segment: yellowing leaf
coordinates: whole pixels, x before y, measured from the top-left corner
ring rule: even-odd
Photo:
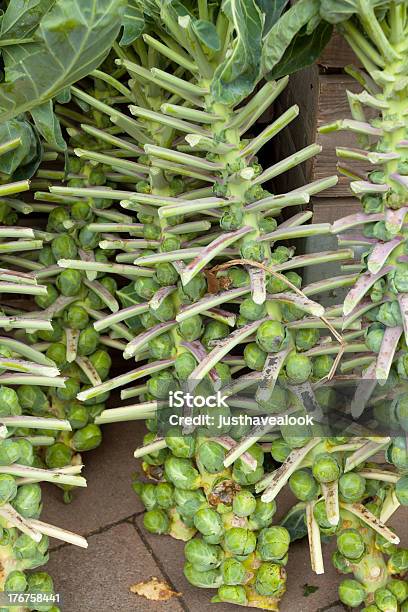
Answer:
[[[183,594],[181,593],[173,591],[167,583],[158,579],[157,577],[151,577],[149,580],[135,584],[130,587],[130,591],[151,601],[167,601],[174,597],[179,597]]]

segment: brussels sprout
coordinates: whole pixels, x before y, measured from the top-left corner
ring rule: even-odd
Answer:
[[[360,560],[365,553],[365,544],[363,539],[359,532],[355,529],[346,529],[340,532],[337,537],[337,546],[339,551],[343,556],[356,562]]]
[[[81,289],[82,283],[82,278],[81,274],[78,270],[70,269],[65,269],[58,275],[56,283],[58,288],[62,295],[69,297],[78,295]]]
[[[44,267],[48,267],[56,264],[56,261],[50,246],[46,245],[45,247],[44,245],[38,255],[38,260]]]
[[[54,343],[47,349],[46,353],[46,357],[55,363],[57,367],[61,370],[63,369],[67,362],[66,359],[66,346],[61,343]]]
[[[177,510],[184,520],[193,520],[195,516],[199,511],[206,504],[206,500],[205,496],[201,490],[184,490],[176,487],[174,490],[174,500]],[[209,541],[209,543],[216,543],[218,542],[213,542]]]
[[[395,596],[397,600],[400,604],[404,602],[408,597],[408,585],[407,581],[400,579],[391,579],[386,586],[387,590],[391,592]]]
[[[327,517],[325,502],[324,500],[321,500],[314,505],[313,513],[316,520],[320,527],[324,529],[328,529],[332,527],[332,526]]]
[[[289,455],[292,450],[290,446],[286,442],[283,438],[279,438],[272,441],[270,450],[272,458],[279,463],[283,463]]]
[[[391,555],[388,561],[388,571],[392,574],[400,574],[406,572],[408,569],[408,549],[404,549],[400,548]]]
[[[251,470],[240,458],[235,461],[233,468],[233,478],[239,485],[246,486],[254,484],[260,480],[264,473],[263,463],[264,459],[263,449],[257,444],[253,444],[247,452],[255,458],[257,462],[257,466],[255,470]]]
[[[250,369],[258,371],[262,371],[267,357],[267,353],[262,350],[255,342],[246,344],[244,351],[244,359],[246,364]]]
[[[0,416],[11,416],[9,415],[17,416],[21,415],[22,410],[21,409],[18,396],[15,390],[8,387],[0,386]]]
[[[19,459],[20,455],[20,448],[18,442],[11,439],[4,439],[0,441],[0,465],[6,466],[15,463]]]
[[[63,233],[66,232],[65,225],[64,227],[64,222],[69,220],[70,218],[68,211],[62,207],[56,207],[49,212],[48,218],[48,222],[47,229],[51,232],[55,231],[59,233]]]
[[[52,321],[52,327],[53,327],[52,331],[46,330],[38,330],[37,333],[38,338],[46,342],[57,342],[62,339],[64,335],[64,331],[61,325],[57,320]]]
[[[58,292],[54,285],[50,284],[46,284],[47,291],[47,295],[39,295],[35,297],[35,302],[38,307],[45,309],[52,305],[58,297]]]
[[[72,450],[64,444],[60,442],[56,442],[56,443],[46,449],[45,460],[47,467],[51,469],[64,467],[70,465],[73,454]]]
[[[164,333],[152,339],[148,343],[148,347],[152,358],[161,360],[170,358],[173,352],[174,346],[173,340],[170,334]]]
[[[72,402],[66,409],[66,417],[71,425],[72,429],[81,429],[88,424],[89,417],[89,413],[86,407],[79,402]]]
[[[96,448],[101,444],[102,438],[102,434],[100,429],[98,425],[92,423],[87,425],[81,429],[75,432],[72,438],[71,445],[75,451],[80,452],[92,450]]]
[[[285,527],[277,526],[274,526],[262,529],[258,536],[257,551],[262,561],[271,561],[278,562],[286,556],[289,548],[290,540],[290,535],[288,531]]]
[[[223,557],[223,552],[220,546],[206,543],[202,538],[194,538],[186,543],[184,550],[185,557],[194,567],[196,569],[200,571],[206,571],[218,568],[221,564]]]
[[[200,485],[201,480],[198,472],[194,467],[192,462],[188,459],[184,458],[180,458],[173,456],[169,456],[165,462],[165,473],[167,480],[171,482],[176,487],[183,489],[192,490],[197,489]]]
[[[280,429],[282,437],[289,447],[294,448],[299,448],[303,446],[311,439],[312,435],[311,429],[307,424],[300,424],[293,425],[282,425]],[[303,416],[303,413],[295,413],[294,416]]]
[[[198,446],[198,460],[207,472],[212,473],[216,473],[222,471],[224,468],[223,462],[225,458],[225,449],[215,441],[207,440]]]
[[[140,322],[145,329],[149,329],[154,326],[157,325],[157,319],[149,312],[144,313],[140,315],[140,319],[139,317]],[[136,321],[136,317],[132,317],[132,319],[128,319],[127,323],[129,324],[129,321],[133,321],[132,322]],[[133,329],[133,325],[132,324],[131,329]]]
[[[85,309],[81,306],[76,304],[72,304],[64,313],[64,318],[66,325],[70,328],[78,330],[82,330],[86,328],[89,323],[89,316]]]
[[[167,430],[165,439],[167,446],[171,451],[175,457],[186,458],[190,458],[194,456],[195,448],[195,436],[183,435],[181,429],[177,427],[173,427]]]
[[[222,562],[221,567],[221,571],[223,582],[227,585],[239,585],[244,584],[246,579],[247,573],[245,567],[243,563],[234,558],[227,558]]]
[[[222,602],[246,606],[248,601],[245,589],[243,586],[235,585],[223,585],[219,586],[217,596],[213,598],[212,602]]]
[[[216,371],[218,375],[221,380],[223,386],[229,382],[230,382],[232,378],[231,371],[230,367],[225,363],[220,362],[216,364],[214,368]]]
[[[63,401],[67,401],[74,400],[79,392],[80,388],[80,384],[76,379],[72,378],[68,378],[65,382],[65,388],[56,388],[56,394],[59,399]]]
[[[160,250],[163,252],[170,252],[175,250],[179,250],[181,246],[181,241],[179,237],[175,236],[171,236],[164,238],[164,239],[161,244]]]
[[[256,499],[250,491],[246,490],[238,491],[234,497],[232,506],[234,514],[240,517],[245,517],[250,515],[254,513],[256,508]]]
[[[37,518],[41,510],[41,488],[38,484],[34,483],[32,484],[24,484],[19,486],[17,493],[12,502],[13,507],[25,518]]]
[[[153,309],[149,310],[158,321],[163,322],[173,320],[176,314],[175,310],[175,306],[172,299],[172,296],[167,296],[160,304],[158,308],[153,310]]]
[[[212,348],[211,342],[222,339],[228,336],[230,332],[230,328],[224,323],[217,321],[213,320],[208,323],[205,327],[204,333],[201,339],[202,344],[208,349]]]
[[[184,299],[181,301],[195,302],[205,295],[207,288],[207,284],[204,275],[198,274],[183,287],[179,287],[179,291]]]
[[[283,324],[277,321],[264,321],[259,327],[256,334],[256,341],[261,349],[267,352],[277,352],[283,349],[288,343],[288,337],[286,333],[286,330]]]
[[[265,596],[273,596],[278,598],[283,594],[285,590],[286,574],[285,569],[281,565],[270,562],[266,562],[261,564],[256,575],[255,585],[255,589],[258,594]]]
[[[51,577],[48,573],[44,572],[34,572],[36,573],[29,574],[27,580],[27,589],[29,593],[52,593],[54,589],[53,581]],[[48,607],[39,607],[38,610],[47,610],[50,608]]]
[[[354,608],[360,606],[363,602],[366,596],[366,592],[362,584],[356,580],[350,579],[345,579],[340,585],[338,590],[339,594],[340,601],[345,605]]]
[[[98,349],[90,355],[89,359],[91,363],[97,372],[102,381],[107,378],[112,364],[112,360],[109,354],[106,350]],[[98,401],[102,401],[101,398],[103,396],[98,396]]]
[[[339,482],[339,490],[340,494],[345,501],[351,503],[361,501],[365,494],[366,484],[366,480],[359,474],[355,472],[347,472],[340,477]]]
[[[276,504],[275,500],[268,502],[264,502],[260,499],[256,499],[256,504],[255,509],[249,518],[250,522],[251,528],[256,529],[261,529],[270,525],[273,517],[276,512]]]
[[[407,475],[400,478],[397,482],[395,486],[395,493],[398,500],[401,505],[408,506],[408,475]]]
[[[151,483],[134,482],[132,486],[136,493],[139,495],[140,499],[144,505],[146,510],[151,510],[157,507],[157,499],[156,492],[157,486]]]
[[[14,570],[9,573],[4,584],[4,591],[12,593],[23,593],[26,589],[27,585],[27,581],[24,572],[18,570]]]
[[[203,326],[202,319],[200,315],[195,315],[179,323],[178,327],[178,331],[181,336],[186,340],[190,342],[200,338],[203,332]]]
[[[251,260],[262,263],[266,259],[267,255],[265,244],[256,240],[247,240],[241,247],[240,252],[243,259]]]
[[[94,353],[99,343],[99,333],[92,327],[88,327],[80,332],[78,343],[77,351],[80,356],[86,356],[90,355]]]
[[[402,325],[402,321],[400,307],[398,301],[394,300],[395,301],[386,302],[380,306],[379,311],[377,315],[377,320],[382,323],[386,326],[391,327]]]
[[[256,538],[255,534],[247,529],[239,527],[235,527],[228,529],[225,533],[223,547],[229,553],[238,557],[244,558],[255,550],[256,546]]]
[[[295,343],[297,350],[301,351],[305,351],[310,349],[316,345],[319,339],[320,335],[319,330],[313,328],[309,329],[305,328],[296,331],[295,336]]]
[[[305,355],[301,354],[291,353],[287,359],[285,363],[286,373],[289,379],[292,384],[300,384],[308,380],[311,375],[312,371],[312,363],[310,359]]]
[[[370,325],[367,330],[365,334],[365,341],[368,348],[375,353],[379,353],[381,346],[385,330],[384,326],[379,323],[375,323]]]
[[[408,454],[405,442],[405,438],[401,437],[393,438],[393,442],[388,451],[388,457],[390,462],[395,465],[400,472],[405,473],[408,471]]]
[[[19,454],[18,463],[21,465],[32,466],[34,461],[34,451],[33,446],[28,440],[24,439],[18,439],[16,441],[19,447]]]
[[[313,377],[319,380],[328,376],[334,364],[334,360],[332,356],[328,355],[321,355],[313,359]]]
[[[408,431],[408,394],[403,394],[397,398],[395,409],[395,418],[397,423],[397,427],[400,425],[404,431]],[[393,422],[389,419],[387,424],[391,427],[393,426]],[[408,368],[408,358],[406,364]]]
[[[154,224],[155,223],[151,223],[149,224],[145,224],[143,228],[143,235],[145,239],[150,240],[157,240],[160,238],[161,232],[160,227]]]
[[[306,469],[302,469],[294,472],[289,479],[289,486],[294,495],[301,501],[310,501],[316,498],[319,490],[319,487],[310,470]]]
[[[321,483],[326,483],[334,481],[338,479],[341,473],[341,468],[336,458],[333,454],[325,453],[319,453],[315,458],[312,468],[313,475],[316,480]]]
[[[176,382],[171,372],[167,370],[164,370],[154,374],[148,381],[147,385],[148,391],[153,397],[160,399],[168,399],[170,390],[175,390]]]
[[[14,477],[10,475],[6,474],[0,474],[0,505],[7,503],[14,499],[17,494],[17,485]]]
[[[383,612],[398,612],[399,607],[397,597],[387,588],[380,588],[375,591],[374,595],[374,599],[375,603],[379,609]]]
[[[244,214],[241,210],[235,209],[231,206],[227,211],[225,209],[219,222],[222,229],[226,231],[231,231],[239,229],[242,225]]]
[[[67,234],[61,234],[52,240],[51,245],[51,249],[54,257],[56,261],[63,259],[76,259],[78,251],[74,240]]]
[[[173,486],[169,483],[163,482],[156,485],[156,496],[157,504],[160,508],[167,509],[171,508],[174,504],[173,491],[174,491]]]
[[[276,384],[271,395],[268,400],[264,401],[265,400],[258,401],[258,403],[265,412],[270,413],[281,413],[287,408],[289,399],[287,390],[278,384]]]
[[[197,366],[197,362],[194,356],[191,353],[185,352],[178,355],[174,363],[174,367],[178,378],[180,381],[184,381],[188,379],[191,374]]]
[[[240,314],[244,317],[250,321],[255,321],[261,319],[265,316],[266,312],[265,304],[256,304],[251,297],[246,297],[242,302],[239,309]]]
[[[193,519],[194,525],[198,531],[202,534],[204,541],[210,544],[218,544],[221,542],[224,532],[224,526],[221,517],[217,511],[207,507],[206,508],[202,508],[195,513]]]
[[[228,269],[227,276],[231,284],[231,287],[236,288],[241,288],[249,285],[250,281],[248,272],[241,267],[232,267]]]
[[[219,569],[204,571],[200,571],[195,569],[191,563],[186,563],[184,567],[184,574],[189,583],[196,587],[203,588],[218,588],[222,583],[222,577],[220,573]]]
[[[80,201],[73,202],[70,209],[71,215],[73,219],[83,221],[89,221],[92,215],[92,211],[88,203],[84,201],[78,200]]]
[[[160,509],[153,509],[146,512],[143,519],[144,526],[149,533],[160,534],[168,533],[170,526],[170,521],[165,511]]]
[[[332,558],[332,562],[335,568],[341,573],[345,574],[352,573],[351,562],[345,557],[337,550],[333,553]]]

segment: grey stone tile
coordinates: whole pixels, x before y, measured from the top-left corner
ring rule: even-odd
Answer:
[[[177,598],[173,598],[167,602],[153,602],[129,592],[131,585],[148,579],[153,576],[164,579],[151,554],[145,547],[133,525],[124,522],[102,533],[89,537],[89,548],[85,550],[70,546],[65,546],[52,554],[47,569],[54,578],[56,592],[60,592],[62,599],[62,609],[66,612],[131,612],[135,611],[157,612],[180,612],[184,609]]]

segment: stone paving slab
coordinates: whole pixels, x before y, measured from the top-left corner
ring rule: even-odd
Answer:
[[[131,488],[132,475],[138,468],[138,463],[133,456],[134,449],[141,444],[144,431],[137,422],[111,424],[103,428],[103,443],[97,450],[82,454],[85,465],[84,472],[88,485],[86,489],[77,489],[73,495],[73,501],[69,504],[62,503],[62,491],[53,485],[44,485],[44,510],[41,519],[84,535],[97,531],[102,527],[119,521],[143,510],[143,506]]]
[[[89,548],[86,550],[71,546],[64,546],[52,554],[47,569],[54,578],[56,592],[60,592],[62,599],[62,611],[69,612],[182,612],[183,608],[178,598],[173,598],[165,603],[149,601],[130,592],[131,585],[155,576],[163,580],[163,576],[150,553],[144,545],[133,525],[124,522],[102,533],[89,537]]]

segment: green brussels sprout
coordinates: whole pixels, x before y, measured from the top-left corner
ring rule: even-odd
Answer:
[[[32,444],[28,440],[24,439],[18,439],[16,441],[19,447],[19,454],[18,463],[21,465],[32,466],[34,462],[34,449]]]
[[[267,352],[277,352],[283,349],[288,343],[288,339],[284,325],[277,321],[264,321],[259,327],[256,334],[256,341],[261,349]]]
[[[247,297],[241,302],[239,310],[240,314],[248,320],[251,321],[256,321],[263,318],[266,313],[266,309],[265,304],[256,304],[252,298],[253,297]]]
[[[27,580],[27,589],[29,593],[52,593],[54,589],[54,585],[51,577],[48,573],[44,572],[34,572],[36,573],[29,574]],[[38,607],[39,611],[45,610],[49,610],[48,606],[44,607]]]
[[[341,496],[346,502],[351,503],[361,501],[365,494],[366,486],[366,480],[359,474],[355,472],[347,472],[340,477],[339,482],[339,491]]]
[[[83,330],[88,326],[89,322],[89,316],[85,309],[81,306],[77,304],[73,304],[66,310],[64,314],[64,318],[66,325],[70,328],[77,330]]]
[[[374,604],[370,604],[369,606],[363,608],[362,611],[363,612],[380,612],[378,607]]]
[[[272,253],[271,259],[271,263],[276,264],[284,263],[285,262],[289,260],[292,255],[292,251],[293,252],[290,248],[283,246],[279,245],[281,246],[276,247]]]
[[[173,491],[174,491],[173,487],[170,483],[162,482],[156,486],[156,496],[157,504],[160,508],[165,509],[170,509],[174,505]]]
[[[227,363],[218,362],[214,367],[218,375],[221,380],[223,386],[232,380],[231,370]]]
[[[362,584],[356,580],[350,579],[346,579],[340,584],[338,592],[340,601],[345,605],[354,608],[359,607],[363,602],[366,596],[366,592]]]
[[[398,301],[394,300],[395,301],[386,302],[381,305],[378,312],[377,316],[377,320],[383,324],[388,327],[393,327],[397,326],[402,325],[402,321],[400,307]]]
[[[321,500],[315,504],[313,510],[314,517],[317,522],[322,529],[330,529],[332,526],[327,517],[325,501]]]
[[[226,277],[229,282],[229,286],[232,288],[240,288],[248,286],[250,282],[249,275],[247,271],[241,267],[230,267],[225,273],[221,273],[219,277]]]
[[[246,364],[250,369],[258,371],[262,371],[267,357],[267,353],[260,348],[255,342],[251,342],[246,345],[244,351],[244,359]]]
[[[67,234],[61,234],[52,240],[51,245],[51,249],[54,257],[56,261],[63,259],[76,259],[78,252],[75,242],[71,236]]]
[[[183,435],[180,427],[172,427],[167,430],[165,439],[167,446],[171,451],[175,457],[184,458],[190,458],[194,456],[195,448],[195,437],[188,435]]]
[[[332,558],[332,562],[334,567],[341,573],[345,574],[352,573],[351,562],[345,557],[337,550],[333,553]]]
[[[174,363],[174,367],[178,378],[181,381],[186,381],[197,366],[197,362],[195,358],[190,352],[185,352],[178,355]]]
[[[193,526],[193,519],[198,512],[206,503],[206,498],[201,489],[195,490],[191,490],[181,489],[176,487],[174,490],[174,500],[176,508],[178,512],[185,522],[189,520]],[[210,541],[208,543],[216,543]]]
[[[38,259],[41,264],[45,267],[49,267],[56,264],[56,261],[50,246],[46,245],[45,247],[44,245],[38,255]]]
[[[202,344],[208,349],[212,348],[211,342],[219,340],[227,337],[230,332],[230,328],[224,323],[218,321],[212,320],[205,327],[204,333],[201,339]]]
[[[163,370],[156,373],[148,380],[147,387],[149,393],[154,397],[160,399],[165,399],[169,397],[169,392],[175,389],[176,382],[171,372],[167,370]]]
[[[141,314],[139,318],[140,322],[145,329],[149,329],[154,326],[157,325],[157,320],[149,311],[142,314]],[[136,317],[132,317],[132,321],[136,321]],[[126,322],[129,324],[130,319]]]
[[[78,241],[81,247],[85,250],[93,250],[97,248],[101,239],[99,234],[90,230],[88,226],[83,226],[79,232],[78,237]]]
[[[245,490],[238,491],[234,497],[232,506],[234,514],[240,517],[245,517],[250,515],[254,513],[256,508],[256,500],[253,494],[249,491],[244,489]]]
[[[391,579],[386,586],[387,590],[391,592],[395,596],[397,600],[400,604],[404,602],[408,597],[408,585],[407,581],[400,579]]]
[[[54,285],[47,283],[46,285],[47,291],[47,295],[39,295],[35,297],[35,302],[37,306],[43,309],[47,308],[55,302],[58,297],[58,292]]]
[[[206,571],[218,568],[221,564],[224,555],[220,546],[206,543],[202,538],[194,538],[187,542],[184,549],[184,553],[187,561],[191,563],[194,567],[196,569],[200,571]]]
[[[163,465],[166,458],[168,454],[168,448],[161,448],[161,449],[151,452],[148,454],[143,455],[143,461],[149,465],[156,466]],[[146,445],[156,440],[156,433],[150,432],[144,436],[143,441],[143,445]]]
[[[65,388],[56,388],[56,394],[59,399],[63,401],[70,401],[75,399],[80,390],[80,384],[76,379],[72,378],[68,378],[65,382]]]
[[[0,416],[17,416],[21,415],[22,410],[21,409],[17,392],[13,389],[9,387],[0,386]]]
[[[112,364],[112,360],[110,354],[106,350],[102,349],[98,349],[89,356],[89,360],[97,372],[102,381],[107,378]],[[98,400],[101,401],[102,396],[98,396]]]
[[[194,467],[192,461],[186,458],[181,458],[169,455],[165,462],[165,475],[168,481],[169,481],[176,487],[181,489],[194,490],[200,486],[201,480],[199,473]]]
[[[289,486],[294,495],[301,501],[310,501],[316,498],[319,490],[319,487],[310,470],[308,469],[301,469],[294,472],[289,479]]]
[[[271,413],[280,413],[286,409],[288,405],[288,391],[278,384],[276,384],[271,395],[268,400],[264,400],[258,401],[258,403],[264,412]]]
[[[190,563],[186,563],[184,567],[184,575],[188,582],[194,586],[201,588],[218,588],[222,583],[222,578],[219,569],[204,571],[200,571],[194,568],[194,566]]]
[[[9,502],[15,498],[17,494],[17,485],[14,477],[8,474],[0,474],[0,505],[2,505]]]
[[[248,601],[245,589],[243,586],[235,585],[228,585],[224,584],[219,587],[217,594],[212,600],[214,602],[220,602],[229,603],[233,604],[246,606],[248,603]]]
[[[54,362],[61,371],[65,366],[67,362],[66,359],[66,346],[61,343],[54,343],[47,349],[46,354],[47,358]]]
[[[374,599],[375,603],[379,609],[383,612],[398,612],[399,607],[397,597],[387,588],[380,588],[375,591],[374,595]]]
[[[216,473],[221,471],[225,468],[223,464],[225,457],[225,449],[215,441],[207,440],[198,446],[198,460],[207,472],[212,473]]]
[[[67,418],[71,425],[72,429],[81,429],[87,425],[89,420],[89,413],[86,407],[79,402],[72,402],[65,410]]]
[[[299,448],[303,446],[311,439],[312,435],[311,429],[308,425],[299,423],[295,425],[282,425],[280,428],[282,437],[288,446],[292,448]],[[295,413],[294,416],[303,416],[303,413]]]
[[[393,234],[388,230],[384,221],[380,221],[376,223],[375,222],[373,229],[373,236],[379,239],[380,240],[387,241],[393,238]]]
[[[289,455],[292,450],[290,446],[286,442],[283,438],[279,438],[272,441],[270,450],[272,458],[279,463],[283,463]]]
[[[73,202],[70,209],[71,215],[73,219],[80,221],[87,221],[91,219],[92,215],[92,211],[88,203],[84,201],[80,200],[79,201]]]
[[[405,475],[398,480],[395,486],[395,493],[398,500],[401,505],[408,506],[408,475]]]
[[[49,212],[48,218],[47,231],[53,232],[54,231],[60,233],[67,232],[63,222],[70,220],[70,216],[66,209],[62,207],[56,207]]]
[[[161,360],[171,358],[174,348],[174,343],[171,335],[167,333],[164,333],[152,339],[148,343],[148,347],[152,358]]]
[[[234,527],[229,529],[225,533],[223,544],[225,551],[240,558],[244,558],[254,551],[256,547],[256,537],[254,533],[247,529],[239,527]]]
[[[291,353],[287,359],[285,363],[286,373],[289,379],[292,384],[300,384],[307,381],[310,377],[312,373],[312,362],[308,356],[301,354]]]
[[[392,403],[395,407],[395,418],[397,423],[402,427],[404,431],[408,431],[408,394],[403,394],[397,398],[396,404]],[[390,417],[387,424],[391,425],[390,421]],[[408,366],[408,359],[407,361],[407,368]]]
[[[264,233],[270,233],[276,230],[277,226],[277,222],[275,218],[271,217],[264,217],[264,218],[260,220],[258,225],[261,232]]]
[[[32,484],[24,484],[19,486],[17,493],[12,502],[13,507],[25,518],[37,518],[41,510],[41,488],[39,484],[34,483]]]
[[[408,287],[407,276],[408,267],[406,264],[398,263],[395,268],[387,276],[390,288],[393,292],[397,293],[404,293],[408,292]]]
[[[265,244],[256,240],[247,240],[241,247],[240,252],[242,258],[255,261],[261,263],[266,259],[267,255]]]
[[[257,547],[257,551],[262,561],[271,561],[278,562],[286,556],[288,552],[290,541],[290,535],[288,531],[285,527],[277,526],[273,526],[271,527],[262,529],[259,533]]]
[[[256,499],[256,504],[255,509],[249,518],[250,522],[251,528],[256,529],[261,529],[270,525],[273,517],[276,512],[276,504],[275,500],[268,502],[264,502],[260,499]]]
[[[309,329],[306,328],[297,330],[295,334],[295,343],[297,350],[301,351],[305,351],[310,349],[316,345],[320,337],[320,333],[318,329],[313,328]]]
[[[366,214],[382,212],[383,208],[383,204],[381,195],[377,194],[364,194],[361,199],[361,202],[363,206],[364,211]]]
[[[204,541],[210,544],[219,544],[223,538],[224,532],[224,526],[220,514],[211,508],[206,507],[198,510],[194,515],[193,520],[195,528],[201,533]]]
[[[363,539],[359,532],[355,529],[349,528],[351,529],[345,529],[340,532],[337,537],[337,546],[340,553],[348,559],[358,562],[365,553],[365,544]]]
[[[400,355],[397,360],[397,369],[399,377],[403,379],[403,380],[407,380],[408,378],[408,353],[403,353],[405,354]]]
[[[175,310],[175,306],[172,299],[172,296],[167,296],[160,304],[157,309],[151,309],[151,313],[158,321],[163,322],[173,320],[176,314]]]
[[[62,295],[69,297],[78,295],[81,289],[82,285],[82,277],[80,271],[72,269],[65,269],[58,275],[56,283],[58,288]]]
[[[264,596],[272,596],[279,598],[285,591],[286,574],[285,569],[281,565],[270,562],[266,562],[261,564],[256,575],[255,585],[255,589],[258,594]]]
[[[243,211],[239,209],[231,207],[225,210],[225,208],[219,223],[221,228],[226,231],[231,231],[239,229],[242,226],[244,215]]]
[[[73,452],[70,448],[61,442],[57,442],[47,448],[45,454],[45,460],[47,467],[51,469],[60,468],[70,465],[72,460]]]
[[[137,483],[133,483],[133,487],[136,492],[139,496],[142,503],[147,511],[149,511],[157,507],[157,499],[156,492],[157,486],[151,483],[135,482]]]
[[[321,483],[326,483],[334,481],[338,479],[341,473],[341,468],[336,458],[333,454],[325,453],[320,453],[315,457],[312,468],[313,475],[316,480]]]
[[[200,315],[195,315],[179,323],[178,327],[178,331],[181,336],[186,340],[190,342],[196,340],[201,337],[204,328],[203,327],[202,319]]]
[[[368,348],[375,353],[379,353],[383,339],[384,333],[385,333],[385,329],[383,325],[379,323],[374,323],[368,327],[365,336],[365,341]]]
[[[395,465],[400,472],[404,473],[408,472],[408,453],[406,447],[405,438],[401,437],[393,438],[393,442],[388,451],[388,458],[391,463]]]
[[[14,463],[19,459],[20,455],[20,447],[17,441],[15,441],[9,438],[10,439],[4,439],[0,441],[0,465],[5,466],[10,465]]]
[[[402,574],[408,570],[408,549],[401,548],[393,552],[388,561],[387,567],[390,574]]]
[[[181,289],[182,297],[189,302],[195,302],[205,295],[207,288],[207,284],[204,275],[198,274],[191,280],[185,285]]]
[[[143,235],[145,239],[150,240],[156,240],[160,239],[161,231],[160,227],[154,224],[155,223],[151,223],[149,224],[145,224],[143,228]]]
[[[8,574],[4,584],[4,591],[11,593],[23,593],[26,589],[27,585],[27,581],[24,572],[17,570],[13,570]]]
[[[334,364],[334,360],[332,356],[328,355],[321,355],[313,359],[313,377],[319,380],[328,376]]]
[[[163,252],[169,252],[177,250],[179,250],[181,246],[181,241],[179,237],[175,236],[168,236],[162,241],[160,249]]]
[[[82,356],[86,356],[90,355],[94,353],[99,343],[100,335],[92,326],[80,331],[78,342],[77,351],[78,355]]]
[[[227,585],[237,585],[244,584],[246,579],[247,573],[245,567],[243,563],[234,558],[227,558],[222,562],[221,567],[221,571],[223,582]]]
[[[75,451],[80,452],[92,450],[96,448],[101,444],[102,438],[102,434],[99,426],[95,424],[91,423],[81,429],[75,432],[72,438],[71,445]]]
[[[233,466],[233,479],[242,486],[246,486],[254,484],[260,480],[264,473],[263,463],[264,461],[264,456],[262,446],[255,444],[249,448],[247,452],[255,458],[257,462],[257,466],[255,470],[251,470],[240,458],[236,460]]]
[[[159,534],[163,534],[168,533],[170,526],[170,521],[165,511],[160,509],[153,509],[146,512],[143,519],[144,526],[149,533]]]
[[[58,342],[62,339],[64,335],[64,331],[61,325],[57,320],[52,320],[52,327],[53,327],[52,331],[48,330],[40,330],[36,331],[38,338],[46,342]]]

